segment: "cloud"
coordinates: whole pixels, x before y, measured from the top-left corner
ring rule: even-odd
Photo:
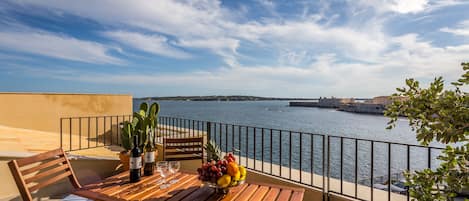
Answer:
[[[225,63],[229,65],[229,66],[233,66],[237,64],[237,60],[236,57],[237,51],[236,51],[239,46],[239,40],[231,38],[206,38],[202,39],[182,39],[176,43],[180,46],[191,48],[206,49],[220,56],[224,59]]]
[[[464,0],[359,0],[358,3],[363,6],[372,8],[379,13],[393,12],[401,14],[415,14],[423,12],[429,12],[446,7],[451,6],[463,4],[467,4],[468,2]],[[349,3],[356,3],[358,2],[353,0]]]
[[[221,7],[220,2],[215,0],[197,1],[170,1],[166,0],[152,1],[101,1],[97,2],[88,0],[69,2],[50,0],[39,1],[23,0],[23,4],[37,6],[51,10],[57,10],[97,21],[105,24],[127,26],[139,29],[151,34],[142,34],[122,32],[113,33],[112,37],[130,46],[159,54],[170,52],[166,56],[184,57],[162,39],[161,34],[176,38],[174,44],[182,47],[208,49],[218,55],[230,66],[237,64],[241,53],[237,51],[242,42],[269,47],[296,50],[301,51],[315,47],[329,51],[336,50],[349,57],[359,57],[363,55],[376,54],[387,47],[382,35],[380,25],[371,23],[362,27],[355,28],[346,26],[340,27],[331,27],[319,24],[317,20],[309,18],[298,20],[293,19],[287,20],[275,20],[257,21],[249,20],[242,22],[237,21],[233,14],[237,10],[231,10]],[[154,46],[143,41],[154,41]]]
[[[181,50],[170,45],[167,38],[163,36],[155,34],[149,35],[142,34],[137,32],[117,31],[109,31],[102,33],[106,36],[111,38],[124,44],[143,51],[157,55],[174,58],[183,59],[191,58],[191,55]]]
[[[424,10],[428,4],[428,0],[396,0],[394,1],[388,5],[390,10],[400,13],[416,13],[420,12]]]
[[[39,1],[23,0],[23,4],[78,16],[98,22],[113,29],[100,33],[128,47],[154,54],[181,60],[197,56],[198,52],[208,51],[222,58],[226,64],[221,66],[209,66],[202,70],[187,68],[177,72],[166,69],[162,72],[154,73],[137,73],[130,71],[101,73],[85,71],[50,73],[50,78],[95,83],[152,86],[161,86],[172,88],[174,93],[190,87],[195,95],[208,91],[244,91],[253,94],[287,96],[372,96],[392,93],[395,87],[401,86],[405,77],[428,78],[441,75],[447,75],[449,79],[457,77],[461,70],[459,65],[469,54],[469,44],[451,46],[443,44],[435,45],[427,35],[421,35],[401,30],[393,35],[386,31],[392,28],[392,24],[387,24],[392,17],[407,15],[418,17],[433,10],[462,3],[462,1],[433,1],[419,0],[409,1],[391,0],[361,1],[356,5],[357,9],[343,8],[336,17],[326,16],[330,12],[335,12],[337,5],[323,5],[318,13],[311,14],[307,11],[296,17],[282,17],[279,9],[279,16],[258,19],[240,18],[236,15],[237,10],[225,8],[217,0],[179,1],[160,0],[156,1],[122,1],[118,0],[88,1],[89,0],[67,2],[52,0]],[[466,22],[456,27],[440,29],[441,31],[461,34],[467,27]],[[253,62],[242,61],[247,57],[251,57]],[[257,61],[271,60],[268,64]],[[354,1],[349,1],[350,5],[355,8]],[[107,79],[96,79],[103,76]]]
[[[450,28],[446,27],[440,29],[440,31],[455,34],[453,35],[465,36],[469,36],[469,20],[465,20],[461,22],[454,28]]]
[[[84,71],[70,72],[66,70],[59,71],[44,69],[47,73],[41,75],[55,79],[114,85],[137,86],[157,86],[171,89],[172,93],[159,95],[181,95],[180,91],[186,91],[187,86],[191,86],[190,95],[197,95],[204,94],[208,91],[217,91],[221,94],[234,93],[254,94],[267,96],[314,97],[323,96],[368,97],[391,94],[396,87],[404,86],[404,79],[410,77],[427,80],[434,77],[443,75],[449,81],[457,79],[462,72],[459,64],[466,59],[469,52],[469,45],[451,46],[439,48],[431,46],[430,42],[422,39],[416,34],[409,34],[392,38],[391,45],[399,47],[385,52],[373,63],[354,61],[342,61],[334,54],[320,54],[308,65],[299,67],[290,65],[269,66],[265,65],[243,65],[232,68],[221,67],[210,70],[194,70],[183,72],[171,72],[145,73],[125,72],[99,73]],[[103,77],[107,79],[97,79]]]
[[[56,58],[67,60],[101,64],[105,63],[110,64],[124,64],[122,60],[112,56],[108,53],[110,48],[99,43],[82,40],[67,36],[33,29],[23,30],[24,31],[15,30],[11,31],[5,30],[0,31],[0,47],[5,50],[10,50]]]

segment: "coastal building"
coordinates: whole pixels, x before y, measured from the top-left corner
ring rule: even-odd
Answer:
[[[391,105],[394,100],[405,100],[408,98],[406,97],[400,97],[382,96],[378,96],[373,98],[362,103],[354,102],[340,105],[339,109],[337,110],[344,111],[358,113],[379,114],[383,114],[386,109],[387,105]]]
[[[348,103],[350,104],[345,104],[341,105],[338,109],[340,111],[352,112],[357,113],[379,114],[383,114],[386,108],[386,106],[382,104],[368,103]]]
[[[320,97],[318,104],[319,107],[332,108],[339,108],[341,105],[353,103],[356,101],[352,98],[337,98],[333,97],[329,98],[324,97]]]
[[[353,103],[355,102],[355,99],[353,98],[337,98],[333,97],[329,98],[324,97],[320,97],[317,101],[304,101],[300,102],[296,101],[292,102],[289,103],[290,106],[307,107],[312,107],[331,108],[339,108],[341,105]]]
[[[377,104],[386,105],[392,104],[393,101],[397,99],[402,101],[407,99],[407,97],[400,97],[382,96],[379,96],[375,97],[370,100],[365,101],[365,103],[373,104]]]

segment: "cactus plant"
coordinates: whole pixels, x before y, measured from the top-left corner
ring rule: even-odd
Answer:
[[[138,112],[134,112],[132,122],[127,121],[123,122],[123,126],[121,134],[122,146],[126,151],[130,150],[132,146],[131,138],[135,135],[139,135],[139,147],[142,148],[144,147],[146,143],[150,143],[154,144],[154,138],[155,132],[154,134],[155,129],[158,124],[159,103],[154,102],[148,109],[148,103],[144,102],[140,104],[140,108]]]

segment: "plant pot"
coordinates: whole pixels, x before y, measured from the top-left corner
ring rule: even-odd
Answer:
[[[128,171],[130,166],[130,156],[129,151],[123,151],[119,153],[120,163],[121,161],[122,166],[125,171]],[[158,150],[155,150],[155,160],[158,156]],[[144,156],[142,153],[142,162],[144,162]]]
[[[130,156],[128,151],[123,151],[119,153],[120,163],[121,161],[122,166],[125,171],[128,171],[129,169]]]

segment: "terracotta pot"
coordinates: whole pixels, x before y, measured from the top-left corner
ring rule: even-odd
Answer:
[[[129,153],[131,152],[122,151],[124,152],[120,152],[119,155],[120,161],[124,170],[127,171],[129,170],[130,162],[130,155]],[[158,155],[158,150],[155,150],[155,159],[157,159]],[[142,162],[144,162],[144,156],[142,153]]]
[[[129,163],[130,157],[129,152],[123,151],[124,152],[120,152],[119,155],[120,161],[124,170],[127,171],[129,170]]]

